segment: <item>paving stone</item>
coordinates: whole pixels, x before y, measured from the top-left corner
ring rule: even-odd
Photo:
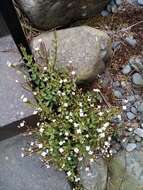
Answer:
[[[69,190],[71,189],[66,179],[66,178],[65,174],[56,170],[52,167],[51,166],[48,170],[44,165],[42,168],[42,164],[39,158],[35,155],[34,155],[30,157],[29,156],[22,158],[21,155],[21,148],[26,146],[29,141],[30,143],[30,141],[29,137],[25,137],[21,135],[19,135],[0,142],[0,190],[54,190]]]
[[[143,139],[143,129],[139,128],[136,128],[134,131],[134,133],[140,137],[142,137]]]
[[[21,99],[20,99],[22,95],[29,98],[30,99],[32,98],[32,94],[23,88],[24,83],[24,79],[23,74],[19,74],[16,70],[17,69],[9,68],[7,64],[11,63],[18,64],[20,68],[19,59],[20,61],[21,57],[10,35],[9,36],[5,36],[1,38],[0,39],[0,127],[7,125],[14,122],[32,115],[33,111],[33,109],[23,103]]]

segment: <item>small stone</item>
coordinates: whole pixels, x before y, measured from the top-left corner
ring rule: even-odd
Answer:
[[[126,75],[130,73],[131,72],[131,68],[130,65],[127,65],[123,68],[122,73]]]
[[[131,102],[135,101],[135,96],[131,96],[133,95],[129,96],[128,95],[127,99],[130,103]]]
[[[137,111],[135,107],[133,107],[135,106],[131,107],[131,112],[135,114],[137,114]]]
[[[137,43],[136,39],[133,38],[133,36],[128,36],[130,37],[126,37],[126,39],[125,39],[128,44],[133,47],[135,47]]]
[[[142,76],[138,73],[135,73],[134,75],[133,73],[132,80],[134,84],[139,86],[143,86],[143,80]]]
[[[112,13],[117,13],[118,9],[117,5],[116,4],[112,6]]]
[[[139,128],[138,128],[134,130],[134,133],[138,135],[138,136],[143,138],[143,129]]]
[[[127,112],[127,117],[130,121],[131,120],[135,119],[136,116],[134,116],[136,115],[131,112]]]
[[[130,152],[134,150],[135,149],[137,145],[134,143],[129,143],[128,145],[127,143],[126,150],[126,151]]]
[[[107,10],[103,10],[101,13],[102,16],[104,17],[109,16],[109,12]]]
[[[115,0],[116,3],[119,7],[122,3],[122,0]]]
[[[114,88],[115,87],[119,87],[120,86],[120,82],[118,81],[114,82],[113,83]]]
[[[142,6],[143,6],[143,0],[138,0],[138,4]]]
[[[115,50],[116,50],[120,48],[120,42],[118,41],[116,41],[112,43],[112,49]]]
[[[135,135],[135,139],[138,143],[139,142],[141,141],[141,137],[140,137],[137,135]]]
[[[142,113],[143,113],[143,102],[139,104],[137,108],[138,111]]]
[[[120,91],[116,90],[113,91],[115,97],[120,98],[122,98],[122,93]]]

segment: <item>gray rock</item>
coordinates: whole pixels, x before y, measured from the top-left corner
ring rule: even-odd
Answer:
[[[120,98],[122,98],[122,93],[120,91],[116,90],[113,91],[115,97]]]
[[[143,188],[143,161],[142,163],[143,155],[143,151],[139,151],[135,150],[131,152],[122,151],[120,152],[116,155],[114,157],[110,162],[109,165],[109,179],[107,187],[107,190],[120,190],[118,189],[125,190],[142,190]]]
[[[112,83],[114,87],[119,87],[120,86],[120,82],[118,81],[116,81]]]
[[[112,11],[112,13],[117,13],[118,9],[118,8],[116,4],[114,4],[111,9]]]
[[[76,78],[78,82],[88,81],[92,81],[96,78],[98,74],[104,73],[108,65],[111,55],[111,43],[110,39],[106,33],[87,26],[82,26],[80,27],[76,27],[57,31],[57,62],[56,64],[57,68],[61,69],[65,69],[67,67],[73,68],[76,74]],[[47,51],[48,52],[53,49],[54,32],[46,32],[33,39],[32,43],[31,41],[31,46],[34,53],[36,59],[38,59],[39,54],[34,49],[41,46],[41,42],[39,42],[39,39],[42,39],[43,42]]]
[[[85,18],[90,18],[88,17],[94,16],[101,12],[106,6],[108,4],[109,0],[92,0],[88,1],[82,0],[78,1],[74,0],[62,1],[64,0],[38,0],[34,1],[24,0],[16,0],[17,3],[31,22],[35,26],[38,28],[46,30],[52,28],[64,26],[72,22],[73,21]]]
[[[131,120],[135,119],[136,115],[131,112],[127,112],[127,117],[130,121]]]
[[[128,145],[127,143],[126,150],[126,151],[130,152],[134,150],[136,148],[136,144],[134,143],[129,143]]]
[[[137,111],[135,107],[133,107],[135,106],[131,107],[131,112],[135,114],[137,114]]]
[[[134,102],[136,98],[134,97],[136,96],[130,95],[132,96],[127,96],[127,100],[130,102]]]
[[[11,138],[8,139],[0,142],[0,152],[1,150],[0,157],[0,190],[33,190],[31,189],[38,190],[71,190],[70,186],[66,178],[66,175],[62,172],[57,171],[54,167],[51,166],[48,170],[34,153],[32,156],[27,156],[23,158],[21,156],[22,150],[20,150],[24,147],[27,147],[27,143],[30,143],[32,139],[29,137],[25,137],[21,135],[18,135],[18,136]]]
[[[120,47],[120,41],[116,41],[112,43],[112,49],[115,50],[119,49]]]
[[[122,0],[115,0],[116,3],[119,7],[122,3]]]
[[[142,87],[143,85],[143,80],[142,76],[138,73],[136,73],[132,75],[132,80],[135,85],[140,86]]]
[[[142,102],[138,105],[137,110],[142,113],[143,113],[143,102]]]
[[[138,4],[142,6],[143,6],[143,0],[138,0]]]
[[[92,162],[92,163],[88,161],[84,161],[79,164],[79,172],[81,181],[80,181],[83,186],[86,190],[105,190],[107,179],[107,166],[104,161],[103,159],[97,159],[96,162]],[[89,171],[86,171],[86,168],[89,168]]]
[[[143,138],[143,129],[139,128],[136,128],[134,131],[134,133],[138,135],[138,136]]]
[[[109,12],[105,10],[104,9],[101,13],[102,16],[104,17],[109,16]]]
[[[135,47],[137,43],[136,39],[133,38],[133,36],[128,36],[130,37],[126,37],[126,39],[125,39],[128,44],[133,47]]]
[[[142,139],[140,139],[142,138],[137,135],[135,135],[135,139],[137,142],[141,142]]]
[[[2,127],[8,125],[12,123],[28,117],[32,115],[33,115],[33,108],[23,103],[21,97],[23,95],[29,99],[29,100],[34,101],[34,99],[31,92],[27,90],[25,90],[23,86],[25,82],[24,75],[24,74],[16,69],[8,67],[7,63],[16,64],[19,70],[23,70],[22,64],[20,62],[21,57],[11,36],[9,35],[0,38],[0,127]]]
[[[130,65],[127,65],[123,68],[122,73],[126,75],[130,73],[131,72],[131,68]]]

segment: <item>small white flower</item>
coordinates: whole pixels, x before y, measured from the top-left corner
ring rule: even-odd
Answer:
[[[25,103],[29,100],[25,97],[23,99],[24,104]]]
[[[56,121],[56,119],[53,119],[52,122],[55,123]]]
[[[39,47],[35,47],[35,51],[39,51],[41,49]]]
[[[73,121],[73,119],[69,119],[69,122],[72,123]]]
[[[71,74],[74,75],[77,73],[74,71],[72,71]]]
[[[62,153],[64,152],[64,149],[63,148],[59,148],[59,152]]]
[[[112,141],[110,140],[112,139],[109,135],[108,140],[108,141]]]
[[[100,133],[99,136],[100,138],[104,138],[105,137],[105,133]]]
[[[10,67],[12,66],[12,64],[8,59],[7,64],[7,66]]]
[[[69,116],[65,116],[65,117],[68,121],[69,117]]]
[[[81,161],[83,160],[83,157],[79,157],[78,160]]]
[[[84,117],[84,113],[80,111],[80,117]]]
[[[122,101],[126,104],[127,102],[128,104],[128,100],[125,99],[125,100]]]
[[[38,112],[38,110],[34,110],[33,115],[36,115]]]
[[[99,109],[102,107],[99,105],[96,107]]]
[[[25,121],[23,121],[20,123],[20,127],[24,127],[25,123]]]
[[[71,157],[66,158],[68,159],[69,162],[71,159]]]
[[[89,171],[90,169],[91,168],[87,167],[86,166],[85,171]]]
[[[42,157],[44,157],[48,154],[47,153],[43,151],[41,154]]]
[[[64,107],[68,107],[68,103],[64,103]]]
[[[67,95],[63,92],[62,95],[63,96]]]
[[[80,178],[75,178],[75,182],[79,182],[80,180]]]
[[[75,92],[72,92],[72,95],[75,95]]]
[[[72,173],[70,172],[72,171],[68,171],[67,173],[68,177],[71,176]]]
[[[95,130],[99,133],[102,133],[103,132],[102,128],[99,128]]]
[[[33,92],[33,93],[36,97],[37,93],[37,92]]]
[[[46,164],[46,168],[49,169],[50,167],[50,165],[48,164]]]
[[[43,133],[44,132],[44,128],[41,127],[39,130],[40,133]]]
[[[25,95],[23,95],[19,98],[23,100],[24,96]]]
[[[39,37],[38,42],[41,43],[42,41],[41,37],[40,39]]]
[[[69,132],[65,132],[65,136],[69,136]]]
[[[103,116],[104,113],[103,112],[99,112],[98,114],[99,116]]]
[[[72,63],[72,60],[67,61],[70,63]]]
[[[94,92],[100,92],[100,89],[93,89]]]
[[[124,111],[125,110],[128,108],[125,106],[122,107]]]
[[[80,125],[78,123],[74,123],[74,127],[76,128]]]
[[[47,71],[47,67],[42,68],[45,70],[43,71]]]
[[[88,98],[87,101],[91,102],[91,98]]]
[[[16,80],[14,81],[17,83],[20,81]]]
[[[23,158],[25,156],[24,153],[21,153],[21,157]]]
[[[93,155],[93,151],[89,151],[88,153],[89,155]]]
[[[110,143],[106,141],[105,140],[105,144],[104,142],[105,146],[109,147],[110,145]]]
[[[32,146],[34,146],[34,142],[33,141],[29,144]]]
[[[86,138],[89,138],[89,135],[87,133]]]
[[[91,157],[90,162],[94,162],[94,159],[92,158]]]
[[[86,151],[90,151],[90,146],[86,146]]]
[[[77,153],[79,153],[79,149],[78,148],[74,148],[74,152]]]
[[[81,129],[78,129],[76,130],[77,134],[81,134]]]
[[[109,121],[108,123],[107,121],[103,126],[106,128],[110,125]]]
[[[39,150],[40,149],[43,148],[43,144],[41,143],[39,144],[38,145]]]
[[[59,144],[61,146],[65,143],[62,141],[60,141]]]
[[[37,122],[37,126],[40,126],[40,122]]]
[[[63,82],[63,80],[60,80],[59,83],[62,84]]]
[[[66,79],[63,80],[64,84],[65,83],[69,81]]]
[[[122,119],[121,116],[122,115],[117,115],[117,117],[120,121]]]

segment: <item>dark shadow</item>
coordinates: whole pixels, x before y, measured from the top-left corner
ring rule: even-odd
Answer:
[[[18,127],[18,126],[23,120],[26,121],[26,126],[28,126],[30,128],[35,128],[37,125],[38,120],[39,120],[37,115],[33,115],[19,121],[17,121],[6,126],[2,127],[0,127],[0,141],[4,140],[8,138],[10,138],[19,134],[27,131],[28,128],[27,127],[19,128]]]
[[[0,38],[5,36],[9,35],[9,31],[3,18],[1,14],[0,15]]]

